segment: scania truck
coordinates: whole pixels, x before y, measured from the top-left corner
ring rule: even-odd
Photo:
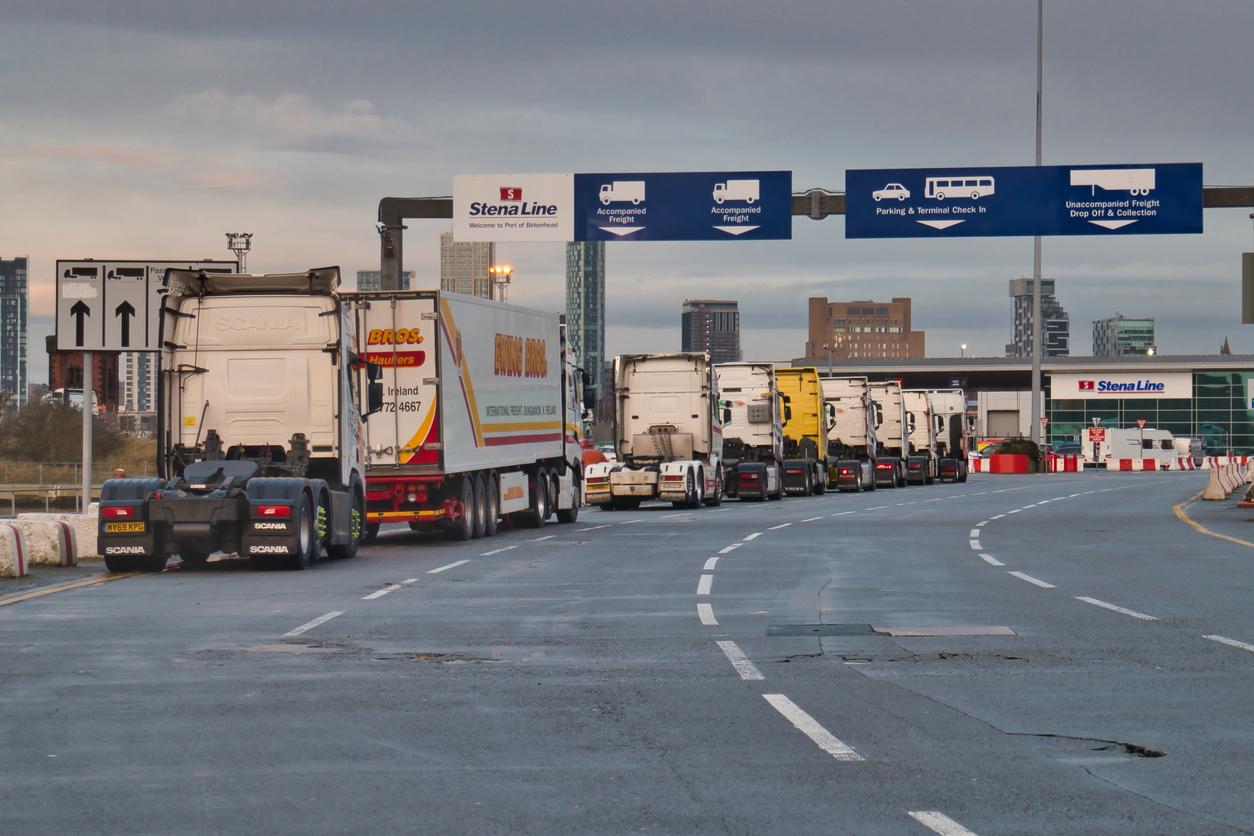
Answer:
[[[407,523],[412,530],[440,530],[453,539],[463,540],[494,535],[501,523],[541,527],[555,514],[558,522],[575,522],[582,502],[581,416],[590,381],[577,366],[558,315],[477,297],[432,290],[362,292],[347,294],[365,360],[381,368],[382,409],[367,420],[364,438],[367,536],[376,536],[382,523]]]
[[[761,500],[783,498],[783,420],[787,413],[782,404],[776,381],[774,365],[767,363],[728,363],[716,365],[716,370],[723,414],[723,460],[726,495],[733,498]]]
[[[618,355],[613,368],[615,408],[614,441],[617,461],[590,464],[585,467],[587,501],[604,509],[637,508],[645,500],[671,501],[675,507],[692,508],[721,504],[725,481],[722,462],[723,426],[715,366],[704,352],[657,355]]]
[[[824,493],[828,482],[828,443],[825,400],[817,371],[814,367],[789,367],[776,369],[778,387],[789,412],[784,423],[785,489],[788,493],[806,496]]]
[[[908,436],[911,449],[907,459],[907,482],[932,485],[939,474],[939,463],[937,453],[936,426],[933,420],[933,411],[929,392],[924,390],[903,390],[902,395],[907,418]]]
[[[895,488],[906,485],[907,457],[911,454],[908,436],[908,416],[905,408],[900,384],[894,381],[870,382],[869,391],[872,399],[878,406],[881,422],[877,435],[876,481],[879,487]]]
[[[382,407],[381,372],[358,352],[353,315],[338,290],[339,268],[329,267],[294,273],[247,275],[168,269],[161,311],[157,390],[157,478],[110,479],[102,486],[97,543],[110,571],[161,571],[172,553],[193,564],[219,551],[249,557],[255,568],[305,569],[325,551],[330,558],[354,558],[363,535],[366,502],[362,415]]]
[[[966,397],[963,389],[946,389],[942,390],[929,390],[936,432],[937,455],[939,459],[939,474],[942,481],[966,482],[968,474],[967,454],[969,423],[966,410]]]
[[[871,397],[868,380],[864,377],[823,378],[821,382],[826,404],[828,431],[828,487],[844,491],[876,490],[877,428],[880,422],[879,409]]]

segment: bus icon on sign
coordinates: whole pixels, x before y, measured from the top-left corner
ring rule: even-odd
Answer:
[[[948,198],[968,198],[975,200],[981,197],[994,194],[995,183],[993,177],[969,177],[944,176],[926,178],[924,197],[940,200]]]

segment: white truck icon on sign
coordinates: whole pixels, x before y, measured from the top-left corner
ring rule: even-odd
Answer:
[[[1122,190],[1129,190],[1131,195],[1146,195],[1155,188],[1155,168],[1139,168],[1137,169],[1083,169],[1070,171],[1070,185],[1075,186],[1091,186],[1091,195],[1095,195],[1095,188],[1100,187],[1107,191]]]
[[[759,199],[759,180],[729,180],[725,183],[719,183],[714,185],[713,198],[716,203],[721,204],[726,200],[744,201],[751,204]]]
[[[645,181],[615,181],[611,184],[603,184],[600,189],[599,200],[604,205],[608,205],[612,202],[624,202],[629,201],[634,205],[638,205],[645,197]]]

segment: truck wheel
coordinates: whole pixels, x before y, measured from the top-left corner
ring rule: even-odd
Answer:
[[[104,560],[106,567],[110,573],[126,573],[138,571],[134,566],[134,561],[131,556],[117,555],[105,555]]]
[[[550,469],[548,475],[548,508],[549,518],[553,517],[558,507],[558,497],[560,486],[559,475],[556,469]]]
[[[704,484],[704,475],[702,470],[698,469],[689,497],[688,508],[696,509],[701,507],[701,496],[703,492]]]
[[[968,470],[965,461],[960,465],[959,472],[958,482],[965,483],[967,480]]]
[[[694,479],[691,469],[685,473],[685,480],[684,484],[685,492],[685,499],[678,501],[672,501],[672,506],[677,509],[689,508],[693,508],[693,498],[695,494]]]
[[[721,505],[725,486],[723,473],[720,465],[716,469],[715,483],[712,495],[706,497],[705,502],[707,506],[716,507]]]
[[[539,470],[536,475],[533,487],[533,503],[531,527],[536,528],[543,528],[549,515],[548,498],[548,480],[544,470]]]
[[[827,481],[825,473],[821,470],[814,481],[814,494],[820,496],[825,494],[827,487]]]
[[[365,527],[365,540],[373,540],[377,538],[380,530],[380,523],[367,523]]]
[[[147,556],[141,556],[137,558],[134,565],[136,571],[148,573],[155,573],[164,571],[167,564],[167,556],[162,554]]]
[[[461,481],[460,500],[464,509],[461,517],[451,523],[447,529],[449,539],[460,541],[467,541],[472,538],[474,531],[474,487],[472,478],[466,474]]]
[[[481,475],[476,475],[473,479],[474,502],[473,525],[472,539],[478,539],[483,537],[486,530],[487,500],[486,489]]]
[[[488,474],[486,478],[486,492],[487,502],[485,518],[485,536],[494,536],[498,531],[500,511],[500,505],[498,479],[494,474]]]
[[[289,556],[286,562],[287,568],[291,570],[306,570],[313,564],[315,544],[318,537],[312,503],[308,495],[303,494],[298,518],[297,555]]]
[[[354,492],[351,505],[349,531],[349,541],[345,544],[332,545],[327,547],[327,555],[332,559],[350,559],[356,556],[362,537],[364,512],[360,495]]]

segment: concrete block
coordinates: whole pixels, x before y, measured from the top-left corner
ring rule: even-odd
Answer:
[[[98,557],[97,545],[98,517],[94,514],[62,514],[24,513],[18,515],[18,519],[43,520],[66,522],[73,528],[77,544],[77,558]]]
[[[0,577],[23,577],[27,574],[26,551],[25,541],[21,528],[11,523],[5,522],[0,524]]]
[[[68,522],[49,520],[35,520],[18,518],[8,523],[20,527],[26,543],[26,559],[28,565],[72,566],[77,564],[77,537],[74,529]]]

